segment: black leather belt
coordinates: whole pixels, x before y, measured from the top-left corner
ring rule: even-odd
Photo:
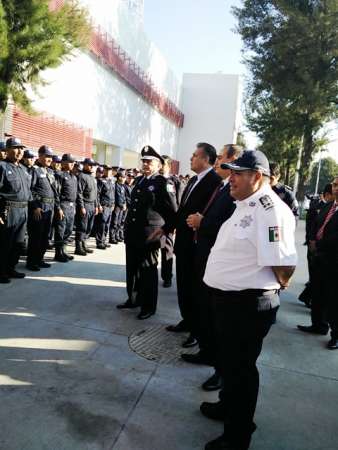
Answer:
[[[42,203],[49,204],[55,203],[54,202],[54,198],[46,198],[38,196],[37,196],[34,198]]]
[[[23,202],[11,201],[7,201],[6,200],[5,205],[9,207],[20,208],[26,208],[28,206],[28,202]]]

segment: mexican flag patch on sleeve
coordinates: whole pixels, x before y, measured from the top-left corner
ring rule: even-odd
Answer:
[[[274,227],[269,227],[269,242],[279,242],[280,240],[280,227],[276,226]]]

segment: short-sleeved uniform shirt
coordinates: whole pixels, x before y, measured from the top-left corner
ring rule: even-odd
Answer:
[[[236,201],[236,208],[233,214],[221,227],[210,253],[204,277],[204,281],[208,286],[225,291],[236,291],[248,289],[279,289],[280,287],[272,270],[271,266],[295,266],[297,262],[297,256],[295,244],[295,217],[290,209],[272,190],[269,186],[264,186],[243,201]]]

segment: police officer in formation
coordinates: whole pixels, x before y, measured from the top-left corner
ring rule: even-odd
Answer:
[[[117,244],[118,242],[122,242],[124,238],[123,227],[123,221],[124,215],[127,209],[127,199],[126,190],[124,185],[125,179],[125,172],[126,171],[122,170],[117,173],[116,177],[115,192],[115,207],[112,214],[110,229],[110,238],[109,242],[113,244]]]
[[[56,261],[65,263],[75,258],[66,252],[66,246],[73,230],[76,209],[77,191],[77,186],[78,182],[76,176],[72,173],[75,162],[75,158],[70,154],[64,154],[61,159],[61,170],[55,174],[59,199],[59,203],[56,209],[54,226],[55,224],[55,259]]]
[[[36,158],[36,154],[31,150],[30,149],[26,149],[24,152],[23,159],[22,157],[21,163],[26,169],[29,174],[32,175],[32,171],[34,170],[34,166]]]
[[[270,184],[273,190],[289,207],[292,211],[297,220],[299,216],[299,205],[295,195],[293,192],[292,188],[288,186],[283,184],[279,181],[281,176],[279,163],[271,162],[269,163],[270,171]]]
[[[23,152],[24,146],[18,138],[12,137],[7,139],[5,147],[6,151],[6,158],[0,162],[0,269],[0,283],[9,283],[12,278],[24,278],[26,274],[15,271],[15,267],[19,260],[21,248],[24,242],[28,215],[28,202],[32,200],[31,185],[31,177],[20,163],[23,156]]]
[[[33,197],[33,201],[29,205],[28,228],[28,247],[26,268],[32,271],[38,271],[42,268],[49,268],[51,265],[44,261],[44,256],[48,247],[48,243],[51,230],[54,212],[54,208],[59,206],[59,199],[54,171],[50,167],[52,162],[53,150],[46,145],[42,145],[38,151],[38,159],[33,167],[31,188]]]
[[[109,232],[112,213],[114,209],[115,205],[115,179],[112,178],[112,168],[108,166],[103,166],[103,175],[97,182],[98,193],[99,209],[99,213],[97,217],[96,234],[96,244],[98,249],[104,250],[110,247],[107,241],[109,237]]]
[[[167,180],[158,173],[163,160],[161,156],[150,146],[145,146],[141,152],[143,175],[136,179],[132,192],[130,208],[127,215],[125,227],[126,261],[126,272],[128,300],[124,303],[116,307],[120,309],[140,306],[139,320],[150,318],[156,312],[158,291],[158,273],[157,268],[161,237],[174,229],[175,213],[177,208],[175,195],[168,186]],[[137,291],[135,299],[135,291]]]
[[[78,174],[78,191],[77,202],[76,225],[75,246],[76,244],[75,254],[85,256],[89,253],[93,253],[93,250],[87,247],[86,242],[90,235],[94,224],[94,219],[98,212],[98,200],[97,183],[93,172],[96,165],[95,161],[90,158],[85,158],[83,162],[83,171]]]
[[[0,162],[6,160],[6,146],[5,142],[1,141],[0,142]]]

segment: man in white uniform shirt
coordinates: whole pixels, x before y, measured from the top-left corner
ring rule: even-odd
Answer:
[[[263,341],[275,319],[279,304],[279,290],[287,288],[296,265],[297,258],[295,246],[295,219],[290,209],[272,190],[269,184],[269,163],[265,155],[259,151],[245,151],[242,156],[232,163],[221,166],[231,170],[230,183],[230,194],[236,201],[236,208],[233,214],[222,226],[209,256],[204,278],[209,291],[215,337],[217,344],[217,360],[224,382],[218,403],[202,403],[201,412],[209,418],[222,418],[224,422],[224,434],[206,445],[205,450],[247,450],[250,445],[251,436],[256,427],[253,421],[259,388],[259,375],[256,365],[256,361],[260,354]]]

